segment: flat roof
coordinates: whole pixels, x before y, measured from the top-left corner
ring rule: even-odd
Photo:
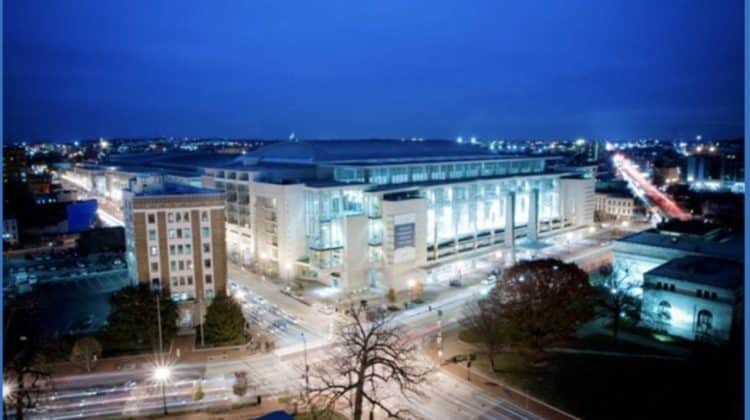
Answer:
[[[719,226],[712,224],[706,223],[700,220],[689,220],[685,221],[677,220],[671,220],[666,222],[660,223],[657,227],[659,231],[669,233],[703,236],[720,230]]]
[[[743,276],[743,265],[739,263],[722,259],[700,256],[689,256],[671,260],[645,273],[647,275],[660,276],[687,282],[702,284],[714,287],[726,289],[736,289],[742,284]]]
[[[673,249],[692,253],[703,254],[711,256],[725,258],[737,261],[742,261],[744,257],[744,239],[741,235],[726,233],[710,239],[702,237],[690,236],[678,236],[662,233],[655,229],[651,229],[644,231],[635,233],[619,239],[615,242],[637,244],[656,247]]]
[[[162,183],[164,184],[153,185],[149,186],[134,194],[137,197],[149,197],[171,195],[171,196],[178,195],[219,195],[223,196],[224,192],[214,189],[193,186],[184,184],[174,183]]]
[[[435,180],[396,184],[390,184],[376,185],[366,190],[369,192],[378,192],[389,191],[412,188],[436,186],[448,184],[467,183],[478,181],[488,181],[498,179],[496,180],[511,178],[557,175],[569,173],[552,170],[530,173],[525,173],[501,175],[455,179]]]
[[[369,140],[340,140],[294,141],[280,142],[261,147],[238,159],[249,163],[258,162],[275,162],[321,164],[373,165],[438,162],[478,160],[529,159],[546,159],[546,157],[534,156],[504,155],[498,154],[481,145],[469,144],[460,144],[453,141],[428,140],[421,141],[371,139]]]

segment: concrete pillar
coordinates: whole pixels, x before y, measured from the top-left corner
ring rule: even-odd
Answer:
[[[531,241],[537,241],[538,237],[538,212],[539,192],[539,188],[532,188],[529,194],[529,212],[527,228],[527,238]]]
[[[509,248],[512,260],[514,260],[515,250],[515,228],[514,224],[515,204],[515,192],[507,192],[505,199],[505,246]]]

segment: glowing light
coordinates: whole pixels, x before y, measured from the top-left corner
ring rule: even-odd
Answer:
[[[409,288],[414,288],[416,284],[415,280],[411,279],[409,279],[407,283]]]
[[[8,398],[11,395],[12,391],[12,387],[9,383],[5,383],[5,381],[2,385],[3,389],[2,390],[3,394],[3,398],[4,400]]]
[[[154,370],[153,377],[156,381],[160,382],[164,382],[168,381],[171,375],[171,371],[169,367],[165,366],[159,366]]]
[[[577,146],[581,146],[585,144],[586,142],[586,140],[582,138],[580,138],[576,140],[575,143]]]
[[[591,233],[595,233],[596,231],[596,227],[594,226],[590,226],[588,230],[590,234]]]
[[[473,144],[476,144],[477,140],[476,141],[476,137],[471,137],[470,141],[472,145]]]
[[[284,266],[287,271],[291,271],[293,267],[291,263],[286,263]]]
[[[496,251],[495,254],[495,258],[499,259],[503,257],[503,252],[501,251]]]
[[[457,136],[456,142],[460,144],[463,143],[463,139],[460,135],[458,138]]]
[[[714,152],[716,151],[716,147],[714,146],[710,146],[709,150],[710,152]]]

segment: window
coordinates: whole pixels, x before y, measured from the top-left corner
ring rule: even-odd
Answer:
[[[204,266],[205,268],[209,268],[210,270],[211,266],[211,260],[209,259],[205,259],[204,262]]]
[[[656,289],[660,289],[662,288],[662,284],[661,282],[657,282],[656,285]]]
[[[671,284],[669,290],[671,291],[675,291],[675,285],[673,284]]]
[[[177,236],[177,238],[183,238],[183,231],[182,229],[178,229],[176,230]]]
[[[667,323],[671,320],[671,305],[666,301],[661,301],[658,306],[657,311],[657,317],[659,321]]]
[[[696,296],[700,298],[703,295],[702,290],[698,289],[696,292]]]
[[[179,266],[179,270],[184,270],[185,268],[184,261],[179,261],[178,266]]]
[[[151,271],[154,272],[158,272],[158,263],[154,262],[152,263],[151,264]]]
[[[173,256],[175,255],[175,247],[174,245],[170,245],[169,247],[170,251],[170,255]]]
[[[212,275],[210,274],[206,274],[205,277],[205,283],[207,284],[211,284],[212,282]]]
[[[210,243],[203,243],[203,252],[205,253],[209,253],[210,251]]]
[[[209,289],[205,292],[207,300],[208,299],[212,299],[214,296],[214,291],[211,289]]]
[[[185,284],[185,280],[184,276],[180,276],[179,278],[179,282],[180,286],[184,286]]]
[[[190,228],[184,228],[183,230],[183,234],[184,238],[189,239],[191,238],[191,232]]]
[[[148,240],[154,241],[155,239],[156,241],[156,230],[155,230],[151,229],[153,230],[148,230]]]
[[[177,222],[181,222],[181,213],[177,212],[175,215],[175,221]]]
[[[178,280],[176,276],[172,276],[171,279],[172,285],[176,287],[177,285],[178,287]]]
[[[182,255],[183,253],[183,245],[177,245],[177,251],[178,255]]]
[[[191,276],[187,276],[187,283],[188,285],[192,285],[193,283],[193,277]]]
[[[150,255],[153,256],[157,256],[158,254],[158,247],[156,246],[151,246],[150,249]]]
[[[201,230],[201,234],[202,238],[209,238],[210,236],[210,229],[207,227],[202,227]]]
[[[168,229],[168,238],[170,239],[174,239],[176,236],[176,230],[172,228]]]
[[[168,212],[167,215],[167,221],[170,223],[174,222],[174,214],[172,212]]]
[[[154,224],[155,222],[155,215],[153,214],[149,214],[147,215],[148,223],[150,224]]]
[[[186,260],[186,269],[192,271],[193,269],[193,264],[192,260],[188,260],[187,262]]]
[[[183,218],[185,222],[189,222],[190,218],[189,220],[189,212],[184,212],[183,217]]]
[[[712,313],[707,310],[702,310],[698,312],[697,318],[697,322],[696,326],[698,334],[707,334],[711,332],[712,326]]]
[[[188,255],[192,254],[192,246],[190,244],[186,244],[185,247],[185,253]]]
[[[208,215],[207,211],[202,211],[201,214],[201,221],[203,222],[207,222],[208,220]]]
[[[718,297],[717,293],[716,292],[712,292],[711,294],[711,298],[712,300],[716,300]]]
[[[170,267],[172,271],[176,271],[177,267],[177,262],[175,261],[170,261]]]

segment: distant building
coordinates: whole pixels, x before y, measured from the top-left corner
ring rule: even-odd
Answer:
[[[616,220],[628,220],[632,219],[636,208],[636,199],[627,194],[609,193],[603,193],[597,192],[595,195],[595,209],[600,220],[604,221],[609,218]]]
[[[686,181],[693,189],[724,190],[730,190],[734,192],[744,192],[744,153],[741,149],[735,150],[720,150],[713,147],[707,147],[695,152],[687,157]]]
[[[188,328],[195,324],[206,300],[212,299],[215,294],[226,291],[227,271],[224,214],[224,195],[221,191],[170,183],[157,183],[145,185],[132,182],[130,187],[123,190],[123,210],[125,218],[127,257],[131,278],[135,282],[148,283],[180,304],[180,326]]]
[[[18,228],[17,219],[13,218],[3,219],[3,230],[2,235],[3,241],[10,245],[14,245],[18,244],[19,240],[19,232]]]
[[[618,266],[628,270],[628,278],[637,283],[642,283],[644,274],[653,269],[672,260],[689,256],[709,257],[736,262],[742,262],[744,257],[744,239],[742,235],[725,231],[716,226],[693,220],[694,221],[673,221],[661,224],[657,228],[644,231],[623,237],[616,241],[613,246],[613,253],[614,259]]]
[[[673,259],[648,271],[644,275],[642,311],[641,315],[644,325],[652,329],[690,340],[717,342],[729,341],[733,323],[741,314],[737,307],[742,298],[743,265],[737,262],[701,256],[689,256]]]
[[[25,148],[14,146],[3,146],[3,180],[4,184],[11,182],[26,182],[27,170],[27,158]]]

